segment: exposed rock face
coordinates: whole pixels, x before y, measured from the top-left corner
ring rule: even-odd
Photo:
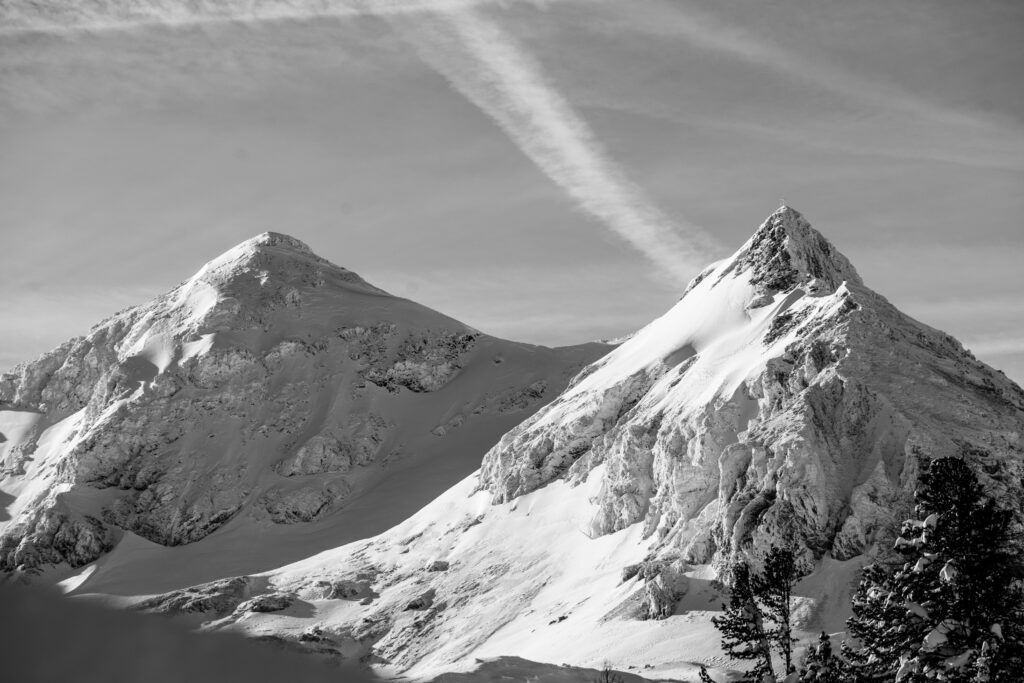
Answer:
[[[6,557],[12,566],[35,566],[65,562],[72,567],[81,567],[114,547],[118,534],[96,518],[88,515],[74,518],[56,508],[49,508],[40,511],[33,519],[33,536],[28,539],[18,539],[6,536],[0,537],[0,557]]]
[[[257,596],[238,605],[237,611],[244,612],[275,612],[283,610],[292,605],[295,599],[292,595],[281,593],[270,593]]]
[[[623,573],[623,581],[638,577],[643,581],[643,592],[640,616],[649,619],[664,619],[672,615],[680,598],[688,591],[689,581],[685,573],[689,568],[685,563],[676,558],[654,561],[647,561],[627,567]]]
[[[446,419],[453,397],[433,398],[450,387],[465,415],[450,429],[485,429],[492,444],[507,426],[473,426],[474,415],[501,411],[486,394],[495,387],[517,398],[512,408],[525,415],[540,407],[548,381],[552,397],[574,372],[606,350],[597,344],[568,350],[553,350],[497,340],[410,301],[393,297],[316,255],[296,239],[270,232],[243,243],[211,262],[189,280],[147,304],[118,313],[79,337],[0,378],[0,469],[0,491],[14,491],[11,520],[0,520],[0,569],[67,563],[79,567],[111,549],[123,529],[165,546],[196,542],[246,511],[275,525],[308,522],[330,516],[352,495],[380,478],[379,471],[406,455],[406,444]],[[508,357],[519,373],[495,365],[495,356]],[[406,415],[434,416],[428,425],[406,419]],[[460,383],[461,372],[469,370],[473,378]]]
[[[203,614],[213,616],[223,616],[231,613],[253,593],[256,583],[249,577],[233,577],[190,588],[180,590],[140,602],[136,605],[137,609],[156,613],[175,614]]]
[[[356,415],[350,417],[344,425],[330,425],[323,431],[307,440],[294,454],[281,462],[277,468],[278,473],[288,477],[295,476],[334,473],[346,473],[356,466],[365,465],[381,456],[381,450],[385,442],[389,426],[379,415]]]
[[[681,552],[686,560],[703,564],[791,537],[811,555],[847,558],[868,551],[907,509],[916,473],[915,456],[937,457],[964,453],[1018,495],[1024,428],[1024,392],[1005,377],[972,357],[954,338],[913,321],[863,285],[853,266],[796,212],[784,207],[770,217],[735,256],[704,271],[673,310],[586,370],[556,401],[510,432],[484,458],[480,484],[499,502],[509,501],[561,477],[580,482],[598,465],[606,466],[592,531],[602,535],[642,522],[646,534],[658,538],[664,552]]]
[[[431,607],[434,601],[435,595],[435,591],[431,588],[415,598],[406,605],[406,611],[415,610],[425,610]]]
[[[329,513],[333,505],[347,497],[352,487],[342,478],[318,487],[313,485],[293,490],[274,488],[269,490],[258,499],[258,503],[274,523],[285,524],[314,521]]]

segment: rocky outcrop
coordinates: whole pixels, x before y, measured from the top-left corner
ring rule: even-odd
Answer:
[[[263,494],[258,500],[258,504],[268,515],[273,522],[279,524],[289,524],[314,521],[331,512],[333,508],[343,502],[351,492],[351,486],[343,479],[329,482],[314,482],[297,489],[272,489]]]
[[[471,333],[443,333],[433,334],[411,335],[402,342],[393,361],[389,365],[372,367],[363,374],[367,380],[390,391],[397,391],[400,386],[415,392],[425,392],[436,391],[445,385],[462,367],[461,357],[472,348],[476,335]]]
[[[436,593],[434,589],[430,589],[423,592],[408,603],[405,608],[406,611],[415,610],[425,610],[431,607],[434,603]]]
[[[234,611],[252,594],[257,583],[249,577],[233,577],[165,594],[139,602],[134,606],[139,610],[156,613],[173,614],[201,614],[213,616],[224,616]]]
[[[262,613],[282,611],[292,605],[295,600],[294,596],[283,593],[269,593],[256,596],[239,604],[235,611],[244,612],[253,612]]]
[[[352,414],[343,425],[331,425],[319,433],[311,437],[290,456],[278,463],[277,472],[286,477],[335,473],[343,474],[358,466],[366,465],[381,456],[389,426],[379,415],[368,415]]]
[[[640,617],[646,619],[664,619],[674,614],[678,601],[687,593],[689,586],[689,580],[685,573],[691,567],[677,558],[647,561],[624,568],[623,582],[638,577],[643,583],[640,613]]]
[[[66,563],[75,568],[87,565],[114,547],[119,534],[94,517],[73,515],[59,508],[43,508],[35,511],[17,527],[17,534],[0,536],[0,561],[10,568],[30,568],[48,564]]]

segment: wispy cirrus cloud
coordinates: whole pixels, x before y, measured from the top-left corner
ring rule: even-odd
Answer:
[[[963,109],[927,98],[895,84],[865,77],[855,71],[832,64],[827,58],[802,53],[799,49],[789,48],[737,24],[724,20],[692,3],[655,1],[644,5],[643,11],[635,12],[630,7],[608,4],[607,8],[623,16],[622,24],[650,33],[681,38],[696,47],[720,53],[793,79],[805,82],[859,102],[945,124],[970,128],[986,128],[993,125],[993,121],[977,112]]]
[[[0,4],[0,33],[97,31],[135,28],[154,25],[181,26],[228,21],[266,21],[323,17],[350,17],[454,10],[497,0],[346,0],[81,0],[69,3],[63,0],[7,0]]]

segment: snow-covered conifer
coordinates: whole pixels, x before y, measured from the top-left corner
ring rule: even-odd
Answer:
[[[845,663],[834,653],[829,635],[822,631],[819,637],[817,644],[809,646],[799,673],[799,683],[846,683],[851,680],[847,675]]]
[[[878,563],[866,568],[852,604],[854,615],[848,622],[850,633],[860,642],[860,648],[846,647],[846,653],[856,673],[856,680],[894,680],[907,683],[926,681],[975,682],[1022,681],[1020,631],[1022,603],[1019,556],[1012,513],[987,496],[976,474],[964,460],[957,458],[943,458],[924,463],[916,495],[916,519],[905,522],[895,546],[904,561],[891,568]]]

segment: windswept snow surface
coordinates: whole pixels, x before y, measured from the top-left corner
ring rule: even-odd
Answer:
[[[269,232],[240,244],[209,263],[184,283],[150,303],[123,311],[55,350],[0,377],[0,506],[0,568],[67,575],[67,568],[92,567],[66,586],[82,591],[133,594],[158,592],[220,577],[262,570],[382,531],[409,516],[478,466],[482,455],[505,432],[559,393],[573,374],[610,348],[600,343],[554,350],[496,339],[413,302],[390,295],[312,253],[300,240]]]

